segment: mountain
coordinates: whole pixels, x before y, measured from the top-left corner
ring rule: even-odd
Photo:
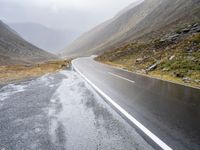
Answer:
[[[129,7],[118,14],[113,18],[105,22],[89,31],[81,36],[73,42],[66,48],[60,52],[62,55],[75,56],[89,55],[94,54],[98,54],[110,49],[117,47],[122,44],[134,40],[142,40],[142,41],[158,37],[171,30],[174,30],[178,28],[183,25],[200,20],[200,0],[145,0],[135,6]]]
[[[42,49],[52,52],[56,50],[58,50],[62,49],[68,45],[78,34],[78,32],[77,31],[65,30],[58,30],[46,27],[46,26],[40,24],[32,23],[9,23],[9,26],[15,30],[17,32],[26,40],[41,48]]]
[[[56,56],[41,49],[29,43],[19,36],[19,34],[12,29],[7,25],[1,21],[0,22],[0,65],[14,64],[29,63],[35,63],[50,60],[58,58]]]
[[[117,14],[113,19],[114,19],[120,16],[130,10],[138,5],[144,1],[145,0],[139,0],[137,1],[132,3],[123,9],[119,12]]]

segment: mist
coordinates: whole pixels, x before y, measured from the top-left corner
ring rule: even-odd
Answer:
[[[94,0],[72,0],[74,1],[66,0],[0,0],[0,19],[2,20],[17,32],[18,32],[21,37],[40,48],[48,51],[53,52],[64,49],[67,46],[74,40],[83,33],[89,30],[102,22],[111,18],[119,12],[120,10],[134,2],[139,0],[118,0],[117,2],[114,0],[104,0],[100,1]]]
[[[134,2],[139,0],[101,0],[103,1],[95,0],[72,0],[74,1],[66,0],[0,0],[0,18],[4,21],[8,23],[26,23],[28,22],[41,24],[51,28],[58,29],[76,30],[77,31],[84,32],[90,29],[96,25],[112,17],[119,11],[133,2]]]

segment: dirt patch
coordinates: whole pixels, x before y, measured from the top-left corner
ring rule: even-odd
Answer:
[[[36,77],[43,75],[47,73],[50,73],[58,71],[65,68],[69,68],[70,66],[70,60],[60,60],[56,61],[51,61],[43,63],[38,64],[26,65],[16,65],[0,66],[0,84],[5,84],[10,82],[14,82],[15,81],[28,79]]]

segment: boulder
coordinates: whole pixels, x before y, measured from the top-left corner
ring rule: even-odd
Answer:
[[[200,24],[199,26],[194,27],[190,30],[194,33],[197,32],[200,32]]]
[[[172,40],[172,41],[177,39],[180,35],[181,34],[175,34],[170,36],[166,39],[170,41]]]
[[[164,42],[167,41],[172,42],[176,40],[180,35],[181,34],[172,34],[174,35],[170,35],[166,36],[160,40],[160,42]]]
[[[172,55],[169,59],[171,62],[175,57],[175,55]]]
[[[192,27],[196,27],[200,24],[196,23],[192,25]]]
[[[185,28],[181,31],[184,33],[188,33],[189,32],[191,28]]]
[[[158,63],[156,63],[152,65],[147,68],[146,71],[149,71],[147,72],[155,70],[157,67]]]
[[[190,83],[191,81],[191,79],[187,77],[184,77],[182,80],[186,83]]]
[[[143,60],[143,58],[137,58],[135,62],[137,63],[141,63]]]

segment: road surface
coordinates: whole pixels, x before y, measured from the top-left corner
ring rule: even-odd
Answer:
[[[136,131],[132,126],[131,126],[115,111],[82,79],[79,74],[73,71],[62,71],[57,73],[46,75],[40,78],[15,84],[11,84],[0,87],[0,150],[62,150],[66,149],[71,150],[149,150],[153,149]]]
[[[95,61],[94,61],[92,57],[87,58],[80,58],[72,61],[72,65],[83,77],[94,86],[98,92],[102,94],[105,99],[112,105],[114,103],[114,108],[129,122],[138,129],[138,126],[134,124],[135,120],[148,130],[144,132],[140,127],[139,131],[143,137],[147,136],[147,141],[153,141],[153,144],[159,144],[162,146],[170,146],[165,149],[189,150],[200,150],[200,90],[183,86],[168,82],[142,76],[108,66]],[[159,139],[156,139],[148,133],[149,131]],[[136,119],[131,122],[130,119]]]

